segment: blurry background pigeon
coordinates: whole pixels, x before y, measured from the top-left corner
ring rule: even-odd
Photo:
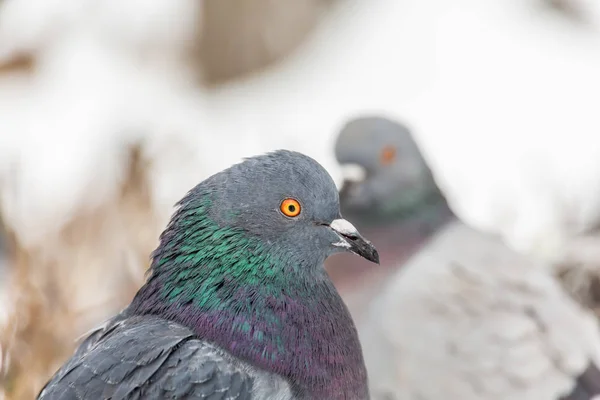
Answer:
[[[382,263],[380,268],[365,268],[350,257],[339,257],[328,262],[328,269],[340,291],[355,313],[368,305],[369,299],[376,295],[387,277],[400,265],[415,253],[442,226],[455,218],[446,201],[439,189],[408,128],[402,124],[383,117],[372,115],[362,115],[351,119],[343,126],[336,140],[335,153],[347,176],[340,191],[341,213],[356,222],[361,230],[368,233],[380,251]]]
[[[591,400],[600,395],[600,334],[596,317],[569,297],[543,264],[537,264],[510,249],[496,237],[488,236],[457,222],[449,225],[431,240],[391,278],[365,314],[364,320],[357,321],[373,392],[378,395],[387,393],[396,399],[507,399],[524,400],[547,399]]]
[[[379,263],[377,252],[340,213],[338,193],[332,179],[322,167],[312,159],[296,152],[279,151],[251,158],[201,182],[183,198],[153,255],[150,277],[126,310],[91,335],[72,358],[41,391],[40,399],[77,399],[84,393],[86,398],[126,398],[302,399],[369,399],[367,376],[356,330],[346,307],[323,268],[323,262],[328,256],[341,252],[352,252],[373,262]]]
[[[346,180],[341,191],[342,210],[349,215],[356,215],[360,221],[380,222],[378,225],[389,225],[394,223],[405,224],[404,220],[417,219],[417,224],[425,231],[430,231],[431,221],[446,222],[438,217],[444,214],[446,203],[427,164],[407,127],[384,117],[374,116],[362,116],[351,120],[342,128],[336,143],[336,155],[340,163],[361,169],[358,180]],[[560,281],[562,285],[576,301],[600,315],[600,281],[596,267],[600,267],[600,255],[593,252],[596,244],[594,237],[580,237],[574,236],[565,247],[566,251],[561,258],[545,260],[550,270]],[[400,242],[415,237],[415,233],[399,232]],[[539,253],[533,252],[529,256],[539,256]],[[587,263],[581,263],[582,258],[586,259]]]
[[[352,167],[360,169],[357,177],[352,177],[352,171],[344,182],[341,191],[342,211],[354,215],[363,215],[362,219],[379,225],[384,221],[389,221],[407,214],[412,215],[415,208],[420,207],[430,199],[435,203],[440,197],[440,192],[427,165],[420,152],[408,127],[392,120],[376,116],[359,116],[350,120],[341,130],[335,144],[335,153],[338,162],[345,168]]]
[[[344,184],[342,204],[347,204],[346,215],[384,212],[387,216],[389,229],[379,229],[398,244],[395,253],[403,255],[381,260],[385,270],[375,279],[357,278],[358,284],[351,286],[342,280],[340,287],[355,319],[363,345],[373,393],[377,398],[422,399],[590,399],[600,393],[600,331],[593,315],[576,304],[557,282],[549,266],[535,262],[507,247],[499,238],[479,232],[452,218],[410,133],[404,126],[382,117],[366,116],[351,120],[341,132],[336,145],[336,154],[340,162],[357,164],[367,170],[363,180]],[[389,209],[376,207],[379,202],[394,204],[395,216]],[[382,235],[372,237],[378,246]]]

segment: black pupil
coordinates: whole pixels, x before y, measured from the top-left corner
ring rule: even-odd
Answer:
[[[296,208],[294,205],[288,205],[288,211],[292,213],[295,212]]]

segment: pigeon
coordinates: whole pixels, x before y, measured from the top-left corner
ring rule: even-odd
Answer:
[[[376,243],[382,260],[382,267],[375,269],[367,269],[350,257],[338,257],[328,260],[327,268],[336,286],[355,315],[359,316],[366,308],[369,299],[379,291],[386,278],[419,249],[424,242],[439,230],[440,226],[455,218],[434,180],[430,169],[416,146],[408,126],[400,122],[374,115],[365,115],[349,119],[342,127],[336,139],[334,148],[337,161],[342,165],[346,176],[340,191],[340,204],[343,215],[350,217],[359,229]]]
[[[378,222],[386,220],[395,215],[400,216],[407,211],[411,210],[425,199],[439,199],[439,190],[433,178],[432,173],[421,154],[408,127],[401,123],[377,116],[365,116],[349,120],[342,128],[335,142],[335,157],[341,165],[354,164],[364,169],[362,180],[358,182],[350,180],[345,180],[341,189],[340,201],[343,212],[348,212],[365,221]]]
[[[419,213],[428,219],[428,224],[445,221],[438,218],[448,202],[438,186],[440,173],[434,175],[416,143],[411,131],[405,124],[380,116],[370,115],[354,118],[344,124],[336,140],[335,150],[338,162],[345,165],[352,164],[358,165],[363,171],[359,173],[353,172],[359,178],[346,179],[341,190],[341,206],[344,214],[352,216],[355,221],[366,225],[379,225],[407,218],[420,219],[414,214],[415,205],[420,209],[423,201],[440,205],[432,208],[438,212]],[[541,258],[550,265],[563,288],[579,303],[595,312],[600,318],[600,278],[596,268],[600,260],[600,253],[597,249],[597,244],[600,237],[600,228],[579,237],[573,236],[563,248],[562,257],[552,260]],[[531,257],[540,258],[536,251],[519,250]],[[472,226],[488,233],[499,233],[492,230],[483,229],[470,221],[466,221]],[[564,207],[560,213],[576,212],[576,207]],[[515,249],[507,238],[503,236],[511,248]],[[414,238],[414,232],[407,235]]]
[[[495,236],[482,233],[456,221],[446,226],[436,235],[391,278],[379,297],[374,300],[366,318],[358,325],[368,366],[378,380],[373,382],[374,389],[398,399],[447,399],[582,400],[591,400],[600,395],[600,333],[594,316],[570,297],[543,265],[511,250]]]
[[[382,251],[382,268],[389,272],[367,296],[359,292],[341,291],[357,326],[365,357],[373,399],[469,400],[473,399],[500,400],[591,400],[600,395],[600,331],[594,315],[574,301],[561,286],[547,264],[529,258],[511,249],[496,236],[478,231],[457,219],[431,218],[444,207],[442,191],[420,189],[434,184],[427,165],[405,126],[384,117],[367,115],[355,118],[341,131],[336,146],[336,155],[341,162],[365,165],[364,181],[346,183],[341,202],[357,212],[383,201],[412,205],[412,209],[398,207],[400,219],[393,226],[406,261],[388,267]],[[437,193],[440,201],[432,203],[432,193]],[[392,200],[407,193],[408,199]],[[372,198],[375,192],[382,198]]]
[[[349,251],[375,263],[380,262],[377,250],[340,213],[338,192],[330,175],[315,160],[297,152],[279,150],[248,159],[208,178],[191,190],[179,203],[153,254],[149,277],[132,301],[122,312],[89,335],[63,367],[53,376],[39,394],[38,399],[121,398],[302,399],[369,399],[368,385],[361,347],[351,316],[323,268],[324,261],[330,255]]]

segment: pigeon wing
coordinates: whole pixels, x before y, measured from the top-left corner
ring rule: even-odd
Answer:
[[[92,333],[69,360],[46,385],[37,398],[46,400],[59,399],[129,399],[152,398],[189,399],[250,399],[253,381],[251,376],[216,347],[199,339],[188,329],[175,323],[154,317],[133,317],[115,321]]]
[[[405,398],[442,399],[447,398],[466,400],[487,399],[535,400],[539,399],[568,400],[595,400],[600,393],[600,374],[597,369],[600,359],[600,334],[595,317],[574,302],[562,289],[546,267],[512,251],[496,238],[482,234],[459,223],[449,226],[432,240],[430,244],[404,266],[385,291],[369,327],[378,327],[376,344],[388,344],[381,353],[381,358],[391,355],[392,375],[378,383],[379,375],[373,374],[372,387],[382,392],[405,393]],[[377,367],[377,361],[366,358],[367,366]]]

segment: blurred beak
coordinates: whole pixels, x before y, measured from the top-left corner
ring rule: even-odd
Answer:
[[[374,263],[379,264],[379,256],[375,247],[361,235],[355,227],[351,223],[344,219],[337,219],[332,221],[329,226],[333,231],[337,233],[341,240],[339,243],[335,243],[334,246],[344,247],[350,251]]]

